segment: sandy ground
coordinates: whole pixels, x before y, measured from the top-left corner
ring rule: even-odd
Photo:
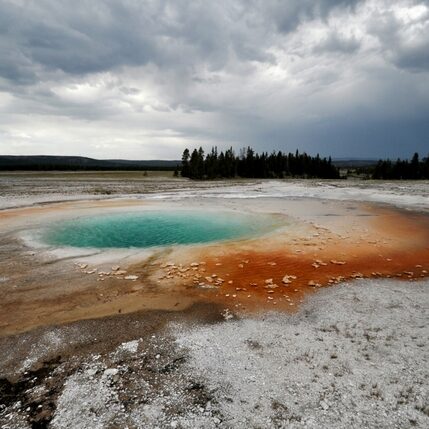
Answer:
[[[0,318],[0,422],[1,428],[51,427],[60,428],[221,427],[226,428],[327,427],[426,427],[429,421],[427,328],[429,252],[428,188],[421,184],[346,184],[342,182],[255,182],[194,184],[180,180],[120,178],[30,178],[43,188],[49,184],[51,194],[29,190],[26,177],[18,175],[0,181],[2,207],[19,207],[0,211],[0,288],[2,295]],[[214,209],[276,214],[285,226],[263,237],[218,244],[176,247],[146,251],[96,251],[47,247],[38,241],[37,231],[52,220],[109,211],[161,208],[168,210],[195,209]],[[101,188],[107,184],[119,198],[112,198],[112,194],[92,197],[94,179]],[[396,204],[400,209],[385,205],[373,205],[373,201]],[[111,268],[114,263],[121,266],[119,275]],[[86,180],[87,190],[83,193],[81,180]],[[401,280],[380,280],[390,276]]]

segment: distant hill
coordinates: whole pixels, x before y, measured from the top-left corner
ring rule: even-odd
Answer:
[[[144,160],[140,161],[115,159],[105,160],[99,160],[87,157],[73,156],[0,156],[0,171],[52,171],[56,170],[63,171],[104,170],[175,170],[178,165],[179,167],[182,161],[150,160]]]
[[[377,164],[378,160],[374,159],[342,159],[338,158],[332,160],[332,164],[339,168],[358,168],[375,166]]]

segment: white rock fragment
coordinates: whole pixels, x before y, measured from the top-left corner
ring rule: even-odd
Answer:
[[[116,368],[109,368],[104,371],[103,376],[107,377],[111,377],[117,375],[119,372],[120,371]]]
[[[126,351],[130,353],[136,353],[138,349],[139,344],[139,340],[133,340],[131,341],[122,343],[119,347],[119,350]]]

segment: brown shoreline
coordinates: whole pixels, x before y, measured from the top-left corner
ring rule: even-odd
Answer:
[[[238,242],[220,246],[216,245],[196,250],[190,250],[183,261],[179,258],[178,264],[166,266],[171,256],[149,277],[152,282],[157,278],[163,281],[171,276],[170,282],[184,284],[189,287],[198,285],[203,288],[217,286],[216,292],[210,294],[210,300],[240,312],[255,311],[275,308],[290,311],[295,310],[308,293],[312,293],[319,288],[350,280],[362,278],[394,278],[410,281],[414,281],[429,276],[429,219],[427,215],[386,208],[375,208],[369,205],[366,209],[378,215],[372,221],[374,230],[369,238],[362,235],[353,233],[346,237],[333,234],[323,228],[317,228],[317,236],[310,239],[302,238],[286,244],[276,237],[267,245],[264,238],[245,243]],[[195,276],[183,277],[182,269],[193,272]]]
[[[335,223],[342,227],[337,230],[298,219],[293,229],[287,229],[256,239],[196,246],[169,248],[142,262],[125,267],[128,274],[140,276],[136,281],[126,281],[123,276],[99,275],[105,268],[98,266],[99,272],[87,274],[70,260],[46,260],[14,238],[4,238],[0,266],[2,274],[11,280],[2,284],[3,298],[0,307],[0,336],[12,335],[39,327],[122,314],[153,310],[184,310],[196,303],[212,304],[240,313],[270,310],[294,311],[307,295],[322,287],[357,278],[390,277],[412,281],[429,275],[429,217],[424,214],[385,207],[360,204],[352,223],[345,215]],[[143,202],[121,200],[108,202],[95,201],[65,203],[28,209],[17,209],[21,218],[38,213],[50,213],[54,217],[56,210],[67,210],[73,207],[121,207],[128,204],[137,206]],[[1,212],[2,219],[15,223],[17,211]]]

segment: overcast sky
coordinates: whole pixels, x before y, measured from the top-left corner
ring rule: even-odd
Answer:
[[[185,147],[203,146],[206,150],[215,144],[221,149],[251,145],[258,150],[304,151],[337,157],[408,157],[414,152],[429,153],[429,1],[423,0],[206,0],[86,0],[0,0],[0,154],[35,154],[82,155],[101,158],[156,159],[178,159]]]

